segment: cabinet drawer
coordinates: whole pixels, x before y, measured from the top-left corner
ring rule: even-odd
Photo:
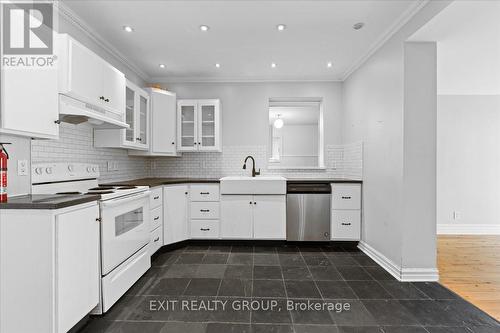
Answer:
[[[150,229],[151,231],[154,230],[163,224],[163,214],[162,207],[158,207],[153,209],[152,208],[150,215]]]
[[[219,219],[219,202],[191,202],[190,215],[191,219]]]
[[[163,235],[162,228],[158,227],[150,233],[150,238],[149,249],[150,255],[153,255],[163,244]]]
[[[352,210],[361,209],[361,184],[332,184],[332,210],[341,209]]]
[[[150,190],[151,194],[150,195],[150,209],[153,209],[161,205],[162,205],[162,193],[163,191],[162,187],[158,187]]]
[[[331,240],[360,240],[361,234],[361,214],[360,210],[333,210],[331,217]]]
[[[191,220],[191,238],[206,238],[215,239],[219,238],[219,220]]]
[[[201,184],[197,185],[190,185],[190,197],[191,201],[219,201],[219,184]]]

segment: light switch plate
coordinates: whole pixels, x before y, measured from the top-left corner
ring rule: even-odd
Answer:
[[[17,172],[18,176],[27,176],[28,174],[28,161],[26,160],[18,160],[17,167]]]

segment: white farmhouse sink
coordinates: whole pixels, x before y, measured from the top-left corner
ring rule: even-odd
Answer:
[[[220,178],[220,194],[262,194],[264,195],[277,194],[283,195],[286,194],[286,178],[279,176],[259,176],[255,177],[243,176],[231,176],[227,177]]]

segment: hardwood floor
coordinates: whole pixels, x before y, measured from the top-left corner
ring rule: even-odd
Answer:
[[[443,235],[438,236],[438,266],[440,274],[440,283],[444,285],[493,317],[500,321],[500,236]]]

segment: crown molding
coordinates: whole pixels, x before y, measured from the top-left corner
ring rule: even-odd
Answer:
[[[330,79],[309,77],[311,78],[272,78],[256,77],[252,78],[236,77],[150,77],[151,83],[219,83],[252,83],[281,82],[285,83],[304,82],[342,82],[341,79],[334,78]]]
[[[362,56],[355,61],[342,76],[341,81],[345,81],[348,77],[358,69],[374,54],[410,20],[414,16],[426,5],[432,0],[418,0],[411,6],[397,19],[395,23],[391,25],[389,29],[379,38],[371,45],[367,53]]]
[[[71,24],[81,31],[100,47],[114,57],[144,81],[149,82],[150,76],[133,63],[125,56],[107,41],[93,29],[82,19],[64,3],[61,1],[54,1],[54,6],[59,14]]]

